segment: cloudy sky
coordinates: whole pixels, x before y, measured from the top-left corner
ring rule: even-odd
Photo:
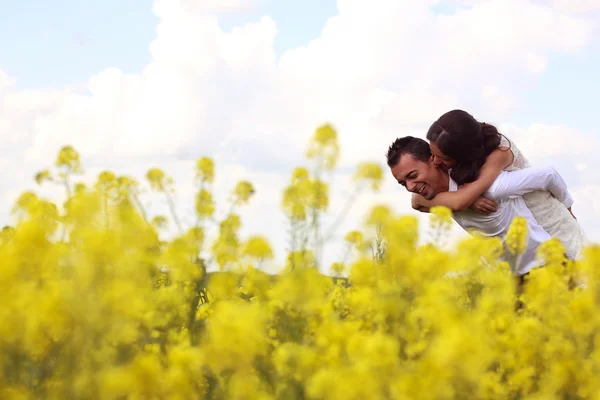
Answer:
[[[184,221],[192,222],[194,161],[205,154],[217,160],[216,193],[222,200],[238,179],[252,180],[258,194],[243,212],[244,232],[268,235],[280,260],[284,256],[286,223],[279,209],[281,193],[294,166],[305,165],[304,150],[317,125],[330,121],[339,130],[342,158],[333,186],[332,217],[352,188],[349,175],[358,161],[384,161],[385,148],[399,135],[423,136],[430,123],[451,108],[465,108],[481,121],[496,124],[535,165],[554,165],[565,178],[576,201],[573,209],[592,241],[600,241],[600,155],[597,95],[600,91],[599,0],[493,0],[489,1],[319,0],[106,0],[99,2],[25,0],[4,5],[0,19],[0,164],[4,173],[0,182],[0,224],[10,223],[10,208],[21,191],[32,189],[53,198],[61,193],[56,187],[35,187],[34,173],[51,165],[61,145],[71,144],[81,153],[86,174],[81,179],[90,183],[103,169],[134,175],[142,181],[147,168],[158,166],[175,179],[178,193],[176,200]],[[365,213],[373,203],[387,203],[401,213],[412,214],[409,195],[387,175],[382,192],[361,196],[338,233],[360,226]],[[157,213],[165,207],[158,197],[147,194],[146,199]],[[340,251],[333,246],[326,256],[326,263],[334,260]]]

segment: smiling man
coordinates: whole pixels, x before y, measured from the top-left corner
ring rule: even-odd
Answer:
[[[387,158],[388,165],[391,169],[392,174],[401,185],[405,187],[409,192],[419,194],[428,200],[433,199],[440,191],[448,191],[449,185],[448,173],[437,168],[431,161],[431,154],[429,146],[426,142],[411,136],[398,139],[394,142],[388,151]],[[402,157],[402,155],[409,155],[409,157]]]
[[[548,190],[568,208],[574,203],[561,176],[552,167],[532,167],[525,169],[501,173],[484,195],[497,203],[497,211],[487,214],[481,214],[469,209],[453,213],[454,220],[466,231],[477,231],[485,236],[504,238],[514,218],[520,216],[526,219],[528,231],[526,247],[519,264],[514,267],[513,273],[518,277],[525,275],[533,268],[541,266],[540,261],[535,258],[538,245],[552,238],[537,222],[523,200],[522,195],[535,190]],[[432,164],[429,144],[422,139],[409,136],[394,140],[387,153],[387,163],[396,181],[410,192],[418,194],[427,199],[432,199],[440,192],[457,190],[458,186],[450,177],[447,172]],[[429,211],[425,207],[420,211]]]

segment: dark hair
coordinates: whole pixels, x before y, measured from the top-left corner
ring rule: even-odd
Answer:
[[[409,154],[419,161],[428,162],[431,156],[431,151],[428,143],[422,139],[410,136],[407,136],[402,138],[398,138],[390,145],[386,155],[388,167],[394,168],[403,154]]]
[[[490,153],[497,149],[501,141],[501,135],[495,126],[477,121],[472,115],[462,110],[453,110],[444,114],[430,126],[426,136],[429,141],[434,144],[447,156],[453,158],[456,162],[450,173],[453,180],[459,185],[476,180],[482,167]]]

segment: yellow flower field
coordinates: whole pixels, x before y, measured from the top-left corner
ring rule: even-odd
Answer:
[[[417,219],[397,214],[384,206],[374,206],[362,230],[346,233],[349,257],[329,267],[319,266],[328,233],[320,222],[329,205],[328,186],[322,177],[335,168],[339,153],[336,129],[326,124],[317,129],[306,154],[314,168],[295,168],[280,201],[289,221],[291,247],[286,264],[276,276],[261,272],[260,264],[274,256],[267,237],[240,237],[240,208],[250,201],[256,188],[246,180],[232,186],[230,211],[222,221],[213,221],[217,207],[210,188],[218,169],[208,157],[197,160],[196,225],[183,227],[170,200],[174,184],[164,171],[152,168],[145,177],[152,189],[165,195],[171,216],[149,216],[141,206],[139,184],[132,178],[104,171],[93,185],[73,184],[73,177],[82,170],[78,153],[71,147],[62,148],[53,171],[44,170],[35,177],[39,184],[57,183],[64,186],[68,199],[65,204],[54,204],[28,191],[14,204],[15,225],[3,229],[0,240],[0,399],[537,399],[600,399],[600,287],[600,249],[590,246],[581,262],[565,263],[561,244],[550,240],[538,251],[548,265],[531,273],[522,293],[518,293],[508,260],[500,260],[503,242],[473,236],[450,251],[419,243]],[[364,190],[377,190],[385,172],[375,163],[363,163],[356,168],[356,196]],[[442,238],[451,223],[448,209],[433,209],[431,226]],[[505,245],[518,254],[524,230],[517,220]],[[166,222],[178,226],[179,235],[166,241],[158,234]],[[209,240],[203,235],[207,223],[218,223],[218,236]],[[219,272],[207,273],[206,266],[215,266]],[[586,284],[570,287],[569,279]],[[211,257],[198,257],[202,248]]]

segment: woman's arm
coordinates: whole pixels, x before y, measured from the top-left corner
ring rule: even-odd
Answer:
[[[427,200],[420,196],[413,196],[413,208],[430,208],[434,206],[445,206],[456,212],[463,211],[471,206],[481,195],[487,191],[503,169],[510,165],[513,161],[513,153],[507,148],[500,148],[493,151],[487,158],[481,169],[478,177],[475,181],[462,185],[457,191],[439,193],[431,200]]]

